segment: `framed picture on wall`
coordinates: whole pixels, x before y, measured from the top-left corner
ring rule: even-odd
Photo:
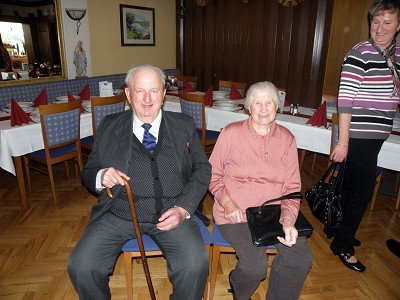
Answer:
[[[135,6],[120,4],[120,16],[121,38],[121,46],[155,46],[155,9],[151,8]]]

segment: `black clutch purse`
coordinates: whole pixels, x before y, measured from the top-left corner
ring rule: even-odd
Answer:
[[[265,201],[261,206],[255,207],[250,207],[246,209],[246,214],[249,228],[251,233],[253,244],[256,246],[266,246],[278,243],[277,237],[280,236],[284,237],[284,232],[282,228],[282,224],[279,222],[281,211],[280,204],[272,205],[266,205],[270,203],[282,200],[297,199],[303,198],[300,192],[297,192],[285,195],[278,198]],[[298,232],[298,236],[307,236],[311,235],[313,228],[301,211],[299,211],[297,219],[294,225]]]
[[[341,224],[342,219],[341,194],[341,189],[344,173],[345,163],[332,162],[328,169],[319,181],[313,186],[306,191],[305,196],[312,214],[322,223],[327,226],[333,228],[338,228]]]

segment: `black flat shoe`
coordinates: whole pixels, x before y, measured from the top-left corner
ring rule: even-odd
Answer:
[[[357,272],[362,272],[366,270],[366,267],[358,260],[354,263],[348,262],[348,258],[349,260],[352,255],[351,255],[348,253],[334,253],[334,255],[337,255],[345,266],[350,269]]]

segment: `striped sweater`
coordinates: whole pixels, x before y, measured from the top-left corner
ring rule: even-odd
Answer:
[[[338,98],[338,112],[351,114],[350,138],[371,139],[387,139],[392,129],[393,120],[399,101],[399,95],[391,96],[394,87],[391,73],[386,61],[383,57],[368,40],[367,40],[356,45],[347,55],[344,60],[341,74]],[[396,47],[395,55],[396,67],[400,71],[400,47]]]

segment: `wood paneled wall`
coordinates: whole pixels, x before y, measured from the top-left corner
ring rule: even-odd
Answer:
[[[183,20],[183,32],[178,33],[182,35],[181,45],[177,50],[177,67],[181,69],[184,74],[197,76],[200,89],[205,90],[212,83],[216,89],[220,79],[247,82],[248,86],[256,82],[266,80],[273,82],[277,87],[286,89],[288,101],[310,107],[316,107],[320,104],[321,100],[333,4],[333,0],[308,0],[293,8],[284,7],[276,1],[250,0],[245,5],[238,0],[211,0],[207,6],[203,7],[197,6],[194,0],[183,0],[188,13]],[[177,8],[181,1],[177,0]]]
[[[328,54],[327,61],[324,84],[323,93],[336,96],[338,94],[339,80],[343,59],[353,46],[362,41],[368,38],[369,34],[368,16],[368,12],[372,4],[372,0],[335,0],[334,5]]]

